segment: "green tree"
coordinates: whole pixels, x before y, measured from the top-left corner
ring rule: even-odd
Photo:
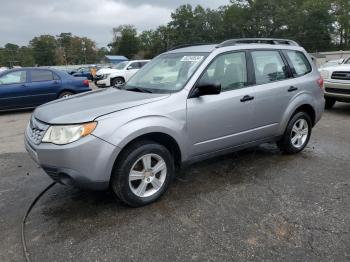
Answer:
[[[30,42],[30,46],[31,46],[33,50],[33,54],[35,61],[36,64],[41,66],[45,66],[54,65],[55,63],[55,50],[57,47],[57,41],[55,37],[50,35],[42,35],[38,37],[34,37]]]
[[[132,58],[138,53],[140,45],[138,35],[137,37],[137,32],[136,28],[132,25],[122,25],[115,28],[113,28],[113,41],[110,45],[111,49],[111,53],[123,55],[129,58]]]

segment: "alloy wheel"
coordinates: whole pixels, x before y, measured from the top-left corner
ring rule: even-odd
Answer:
[[[141,197],[149,197],[153,195],[159,191],[163,185],[165,181],[167,174],[167,168],[166,163],[162,157],[156,154],[146,154],[139,158],[133,165],[129,174],[129,186],[131,190],[136,196]]]
[[[309,127],[307,121],[304,119],[298,119],[293,126],[291,133],[291,143],[294,147],[298,148],[302,148],[306,142],[308,138],[309,132]]]

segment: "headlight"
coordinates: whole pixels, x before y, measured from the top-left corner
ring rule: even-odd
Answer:
[[[104,79],[107,79],[108,78],[110,74],[105,74],[101,77]]]
[[[59,145],[63,145],[66,144],[71,143],[80,139],[81,138],[86,136],[92,133],[96,127],[97,126],[97,122],[91,122],[89,123],[82,124],[76,125],[62,125],[50,126],[46,132],[42,140],[42,142],[47,143],[51,143]]]
[[[328,79],[330,75],[330,72],[326,70],[321,70],[320,72],[321,76],[325,79]]]

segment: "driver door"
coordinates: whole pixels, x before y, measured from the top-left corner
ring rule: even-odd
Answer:
[[[220,81],[222,92],[217,95],[210,95],[187,99],[187,122],[190,141],[190,151],[192,157],[225,149],[244,144],[252,140],[252,130],[254,127],[254,88],[249,86],[246,62],[246,52],[232,52],[217,56],[204,72],[200,80],[207,81]]]
[[[0,109],[23,108],[29,106],[28,102],[28,91],[27,80],[28,76],[27,75],[27,71],[23,70],[18,70],[10,72],[5,74],[0,77]]]

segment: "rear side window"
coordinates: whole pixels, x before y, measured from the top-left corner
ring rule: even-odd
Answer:
[[[277,81],[283,80],[288,78],[287,68],[280,55],[279,51],[252,51],[251,53],[254,65],[255,70],[256,84],[264,84]]]
[[[135,63],[131,63],[128,68],[133,69],[139,69],[140,67],[140,66],[139,62],[133,62]]]
[[[32,82],[53,81],[51,80],[54,80],[54,76],[52,72],[48,70],[32,70],[31,73],[31,78]]]
[[[310,64],[305,56],[302,52],[290,50],[286,50],[285,53],[289,60],[289,63],[291,63],[291,67],[293,74],[294,77],[302,76],[312,71],[311,65]]]
[[[141,62],[139,63],[141,68],[148,63],[146,62]]]

